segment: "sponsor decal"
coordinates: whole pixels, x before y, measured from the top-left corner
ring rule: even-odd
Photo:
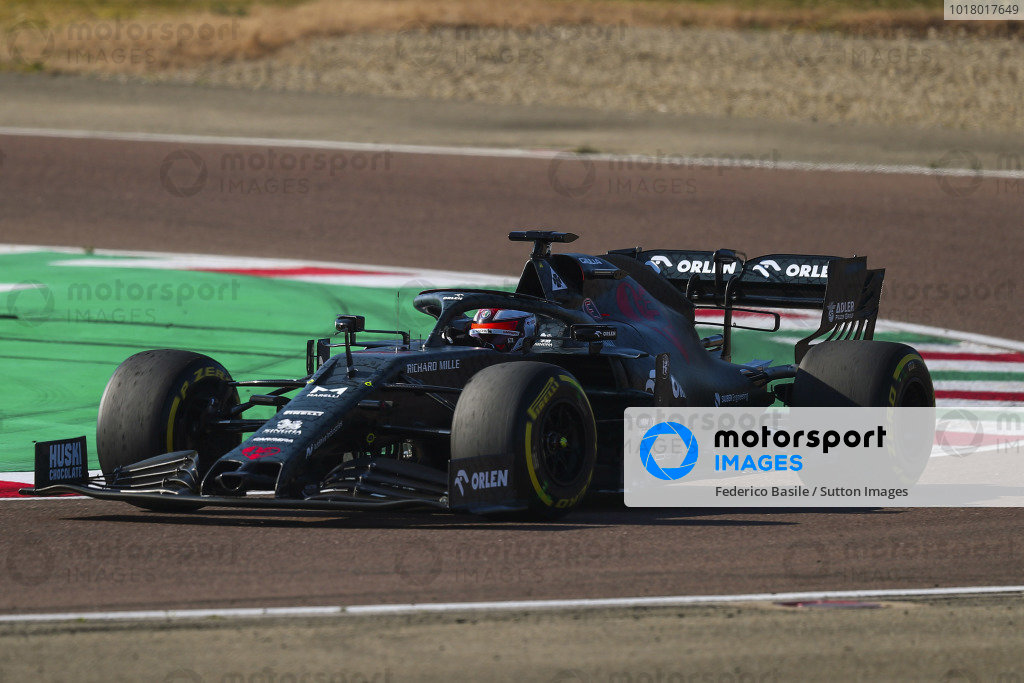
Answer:
[[[506,454],[486,454],[462,459],[451,462],[448,477],[449,506],[456,510],[471,510],[478,506],[510,503],[515,497],[511,458]]]
[[[508,486],[508,469],[496,469],[480,472],[474,472],[471,476],[464,470],[460,469],[457,473],[453,484],[459,489],[460,494],[465,495],[464,484],[468,484],[471,490],[475,491],[479,490],[495,488],[502,488]]]
[[[547,382],[538,396],[533,402],[528,409],[528,413],[531,419],[536,419],[540,413],[550,401],[559,388],[559,384],[556,379],[552,377]]]
[[[602,267],[607,265],[603,260],[597,258],[589,257],[581,257],[577,260],[582,264],[597,266]]]
[[[348,387],[330,388],[319,386],[314,386],[307,396],[313,397],[335,399],[344,394]]]
[[[198,381],[205,377],[215,377],[227,381],[227,375],[222,369],[212,366],[208,366],[197,370],[194,373],[193,382]]]
[[[766,279],[771,278],[771,273],[767,270],[766,266],[770,266],[775,272],[780,272],[782,269],[775,260],[767,259],[752,267],[752,270],[759,273]]]
[[[851,300],[840,302],[830,302],[827,307],[828,318],[829,322],[851,320],[855,311],[855,302]]]
[[[483,330],[474,330],[474,332],[478,332],[489,335],[500,336],[513,337],[513,338],[521,336],[520,332],[516,330],[509,330],[497,328],[487,328]]]
[[[675,375],[670,375],[673,397],[678,399],[685,396],[684,390],[674,376]],[[652,369],[649,373],[649,377],[645,386],[645,391],[649,392],[653,394],[655,390],[656,382],[656,370]]]
[[[460,469],[457,473],[454,484],[458,489],[461,495],[465,495],[464,483],[469,483],[469,479],[468,475],[465,470]]]
[[[748,262],[749,270],[760,275],[766,279],[782,274],[790,278],[799,278],[822,279],[827,278],[828,272],[828,263],[811,264],[791,263],[783,267],[776,259],[765,259],[755,262]],[[714,262],[710,259],[683,259],[677,262],[664,255],[653,255],[645,264],[660,273],[664,271],[672,271],[682,274],[713,275],[715,271]],[[722,263],[722,272],[726,275],[736,274],[738,264],[734,262]]]
[[[556,291],[563,290],[567,289],[567,285],[564,282],[552,268],[551,275],[552,291]]]
[[[602,315],[594,303],[590,298],[585,298],[582,305],[582,310],[589,315],[596,321],[602,321]]]
[[[324,444],[343,426],[343,422],[339,422],[322,437],[312,444],[306,449],[306,455],[307,457],[311,456],[313,452],[319,448]]]
[[[808,264],[791,264],[786,267],[785,273],[787,277],[813,278],[818,279],[827,278],[828,272],[828,264],[822,264],[820,265],[816,264],[812,265]]]
[[[741,403],[749,399],[749,393],[720,394],[717,391],[714,396],[715,400],[714,406],[719,407],[731,404]]]
[[[789,278],[825,279],[828,274],[828,264],[809,264],[791,263],[784,268],[776,261],[772,259],[766,259],[751,267],[752,271],[760,274],[766,279],[777,273],[782,273]],[[772,273],[768,270],[770,266]]]
[[[715,273],[714,263],[709,259],[685,259],[681,260],[677,263],[673,263],[671,259],[662,255],[655,255],[650,258],[647,264],[653,264],[658,272],[665,270],[674,270],[679,273],[692,274],[706,274],[711,275]],[[735,274],[737,267],[737,263],[733,262],[723,264],[722,272],[725,274]]]
[[[287,410],[283,411],[284,416],[285,415],[301,416],[310,417],[319,417],[325,414],[323,411],[307,410]]]
[[[261,430],[263,434],[281,434],[300,435],[303,422],[300,420],[293,420],[285,418],[278,421],[274,428]]]
[[[410,363],[406,365],[406,373],[411,374],[459,369],[460,365],[461,359],[449,359],[445,360],[429,361],[417,363]],[[499,332],[497,329],[492,332]],[[493,330],[488,330],[489,334]]]
[[[280,452],[280,448],[272,446],[250,446],[245,448],[241,452],[245,457],[251,460],[255,460],[276,455]]]
[[[44,486],[48,484],[66,481],[85,481],[89,474],[86,466],[85,437],[81,436],[73,439],[61,439],[57,441],[46,441],[36,444],[36,486]]]
[[[254,437],[249,440],[252,441],[266,442],[287,443],[293,443],[295,440],[287,438],[269,437]]]

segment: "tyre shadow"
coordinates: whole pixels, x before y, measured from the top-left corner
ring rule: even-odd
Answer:
[[[108,522],[124,524],[149,524],[226,527],[387,529],[492,530],[499,531],[569,531],[618,526],[731,527],[797,526],[803,523],[801,517],[823,515],[855,515],[900,514],[897,509],[691,509],[633,508],[592,506],[570,514],[567,519],[544,522],[488,520],[473,515],[429,512],[364,512],[342,515],[332,512],[310,511],[247,510],[243,513],[236,509],[206,509],[185,513],[166,513],[134,511],[123,514],[75,515],[64,519],[88,522]]]

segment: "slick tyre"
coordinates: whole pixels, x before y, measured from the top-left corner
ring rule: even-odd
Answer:
[[[232,378],[223,366],[205,355],[181,350],[159,349],[134,354],[118,366],[108,383],[101,399],[97,423],[97,454],[103,474],[109,477],[115,468],[168,452],[194,450],[198,452],[200,475],[204,474],[215,460],[241,443],[241,434],[209,430],[211,420],[225,418],[239,402],[237,390],[229,384]]]
[[[934,388],[927,366],[916,350],[904,344],[878,341],[834,341],[812,346],[800,363],[793,387],[792,405],[803,407],[893,407],[926,408],[935,406]],[[890,446],[885,452],[856,461],[841,458],[818,472],[802,471],[801,477],[808,485],[823,486],[851,485],[864,486],[908,486],[916,482],[927,465],[932,443],[920,444],[913,436],[914,417],[887,411],[885,422]]]
[[[934,391],[930,374],[922,358],[912,347],[898,343],[878,341],[833,341],[812,346],[801,361],[794,381],[792,402],[794,406],[848,407],[855,406],[877,407],[894,406],[935,406]]]
[[[578,381],[568,372],[554,365],[536,362],[522,361],[499,364],[480,371],[468,382],[457,403],[452,425],[451,450],[453,468],[462,459],[488,454],[509,454],[512,463],[511,482],[516,498],[529,506],[525,516],[534,519],[554,519],[566,514],[578,505],[586,493],[592,478],[596,459],[596,425],[590,404]]]

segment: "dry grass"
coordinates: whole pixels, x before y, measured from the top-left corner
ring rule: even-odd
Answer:
[[[261,58],[304,39],[368,32],[394,32],[413,28],[466,26],[520,28],[542,25],[603,25],[641,27],[689,27],[827,30],[862,36],[896,35],[911,36],[956,31],[1005,35],[1022,30],[1009,22],[943,22],[941,6],[921,6],[912,0],[892,0],[884,9],[874,9],[875,2],[859,5],[804,3],[794,0],[771,0],[767,3],[691,2],[588,0],[319,0],[293,5],[286,0],[276,5],[246,5],[242,0],[223,6],[202,2],[185,3],[184,9],[173,10],[161,2],[118,4],[104,12],[85,11],[69,0],[47,3],[23,3],[22,11],[7,10],[7,30],[1,35],[6,44],[0,50],[0,68],[70,72],[118,72],[139,73],[186,67],[203,63]]]

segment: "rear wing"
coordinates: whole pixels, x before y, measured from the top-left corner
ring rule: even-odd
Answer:
[[[821,323],[816,331],[795,345],[795,358],[798,363],[814,340],[829,341],[841,339],[872,339],[878,312],[884,269],[868,270],[865,257],[848,258],[820,255],[773,254],[747,259],[733,250],[702,251],[682,250],[644,250],[636,249],[611,252],[630,255],[658,271],[696,306],[725,310],[726,342],[723,348],[723,359],[730,357],[729,330],[731,326],[731,310],[738,306],[777,308],[821,309]]]

